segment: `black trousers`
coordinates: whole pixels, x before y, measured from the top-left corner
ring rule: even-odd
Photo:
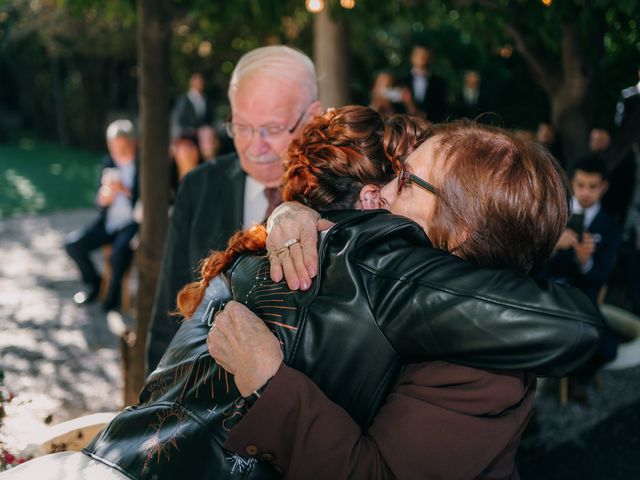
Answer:
[[[121,283],[123,275],[131,263],[133,252],[129,245],[131,240],[138,230],[138,223],[132,223],[123,228],[112,233],[108,233],[105,228],[105,221],[100,217],[89,226],[76,230],[68,235],[65,242],[65,249],[78,266],[84,282],[88,288],[95,289],[99,288],[101,278],[89,256],[91,251],[108,244],[113,247],[109,261],[111,268],[111,274],[108,291],[105,303],[115,307],[119,305],[119,301],[121,297]]]

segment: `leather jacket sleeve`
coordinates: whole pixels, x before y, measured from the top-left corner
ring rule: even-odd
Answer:
[[[401,217],[389,215],[384,227],[371,216],[368,221],[359,215],[354,221],[362,222],[357,229],[343,229],[344,233],[357,232],[357,257],[352,260],[358,265],[374,316],[382,331],[406,363],[438,359],[485,369],[530,370],[541,376],[564,376],[591,356],[597,347],[602,325],[601,316],[596,306],[580,291],[572,287],[537,281],[527,275],[508,270],[482,267],[431,247],[422,229],[416,224]],[[335,226],[339,229],[352,223],[347,220]]]

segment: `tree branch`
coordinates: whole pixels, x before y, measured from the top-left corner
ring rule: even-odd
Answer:
[[[585,53],[581,45],[579,29],[574,20],[563,23],[562,30],[561,48],[562,58],[563,78],[568,85],[572,95],[576,97],[583,97],[593,76],[593,70],[586,67],[588,63],[585,58]]]
[[[505,24],[505,31],[513,40],[517,49],[523,57],[531,69],[534,76],[538,82],[548,94],[552,94],[557,89],[560,84],[560,78],[544,60],[542,56],[535,52],[529,46],[525,40],[522,32],[515,27],[512,23]]]

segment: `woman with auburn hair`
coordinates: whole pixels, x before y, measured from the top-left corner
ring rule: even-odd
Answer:
[[[395,242],[385,228],[399,218],[379,213],[359,216],[365,219],[346,228],[339,222],[329,230],[319,247],[318,277],[307,295],[335,275],[332,255],[347,257],[351,279],[363,290],[354,293],[347,285],[336,299],[354,304],[350,339],[333,335],[331,341],[339,344],[300,369],[285,344],[282,352],[279,342],[253,312],[237,302],[230,302],[219,315],[209,336],[209,350],[217,362],[233,375],[241,394],[259,393],[252,408],[232,431],[224,447],[252,458],[268,458],[291,478],[518,478],[514,457],[529,416],[535,388],[535,376],[523,370],[510,372],[480,370],[461,365],[481,366],[466,355],[477,347],[476,341],[487,341],[495,347],[508,338],[519,343],[522,338],[507,331],[522,320],[536,337],[530,311],[511,309],[503,323],[487,329],[495,312],[470,308],[463,297],[484,298],[489,303],[514,305],[533,281],[524,274],[539,266],[550,255],[568,217],[568,181],[559,166],[544,148],[522,141],[505,131],[466,122],[436,126],[432,135],[410,157],[396,179],[383,188],[382,196],[393,213],[412,218],[426,233],[433,245],[462,259],[447,265],[425,262],[424,255],[433,250]],[[329,388],[325,377],[339,378],[346,385],[366,386],[368,371],[362,364],[385,349],[366,340],[366,346],[353,355],[359,341],[364,341],[360,324],[365,322],[370,308],[385,338],[404,354],[422,341],[423,327],[442,329],[444,325],[464,324],[464,328],[438,341],[464,344],[468,351],[433,355],[429,362],[415,363],[420,360],[414,355],[371,422],[354,415],[354,407]],[[277,219],[278,239],[269,245],[279,245],[276,254],[269,253],[272,264],[290,262],[292,265],[309,265],[305,260],[292,257],[306,251],[276,243],[283,238],[294,238],[296,246],[305,226],[315,228],[316,214],[300,207],[284,206],[295,212],[295,225],[286,212]],[[371,241],[355,254],[336,239],[346,234],[351,240],[355,229],[372,236]],[[466,277],[457,267],[470,265],[463,261],[522,273],[511,278],[499,278],[506,270],[487,269]],[[590,309],[584,300],[565,311],[568,317]],[[316,321],[331,323],[334,313],[328,301],[324,316]],[[334,250],[325,244],[332,234],[339,248]],[[506,360],[495,368],[515,368]],[[407,322],[417,310],[424,315]],[[330,326],[319,328],[319,338]],[[341,357],[331,361],[329,351]],[[366,297],[366,307],[356,299]],[[513,345],[516,352],[528,347]]]
[[[202,262],[201,280],[184,287],[179,296],[178,309],[186,318],[158,367],[146,381],[139,404],[122,412],[82,451],[96,463],[128,478],[281,478],[282,462],[250,443],[234,454],[224,445],[261,393],[247,388],[246,376],[233,378],[210,357],[205,338],[223,304],[232,300],[241,301],[265,319],[261,326],[277,335],[276,348],[290,366],[306,373],[363,428],[367,428],[407,362],[443,357],[479,367],[536,368],[542,373],[565,372],[590,351],[597,334],[598,317],[594,311],[572,312],[572,308],[581,308],[583,299],[568,290],[543,290],[512,272],[483,269],[432,248],[419,225],[381,210],[366,210],[384,204],[379,188],[402,168],[402,162],[431,128],[421,120],[400,116],[384,122],[376,112],[365,107],[350,106],[332,110],[308,124],[301,139],[291,145],[285,167],[283,197],[326,211],[336,225],[322,237],[320,251],[323,262],[319,280],[308,292],[293,292],[269,279],[264,227],[258,226],[233,236],[226,251],[214,253]],[[400,282],[370,270],[371,265],[388,259],[406,275],[434,276],[445,288]],[[523,376],[530,382],[533,376],[518,373],[499,375],[499,381],[519,387],[516,396],[525,400],[516,417],[522,425],[532,389],[522,384]],[[513,297],[507,304],[486,297],[482,287],[491,279],[500,280]],[[466,311],[470,320],[486,314],[490,317],[481,327],[467,321],[450,322],[450,313],[457,308]],[[476,293],[461,293],[448,277],[465,280]],[[267,361],[251,368],[253,374],[267,375],[272,363]],[[295,400],[295,390],[279,399],[286,404]],[[511,438],[514,430],[499,422],[507,431],[501,436]],[[557,339],[563,336],[572,340],[571,347]],[[307,477],[294,469],[288,477]],[[267,360],[274,351],[259,354]],[[517,318],[526,310],[526,319]],[[510,292],[516,283],[519,291]]]

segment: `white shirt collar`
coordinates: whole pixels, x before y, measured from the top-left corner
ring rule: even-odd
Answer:
[[[583,209],[578,202],[574,195],[572,201],[572,213],[584,213],[584,227],[588,228],[601,209],[601,203],[597,202],[589,208]]]
[[[244,228],[249,228],[254,225],[263,221],[268,206],[268,202],[263,192],[264,192],[265,186],[252,177],[248,175],[245,178],[244,207],[244,211],[243,224]]]

